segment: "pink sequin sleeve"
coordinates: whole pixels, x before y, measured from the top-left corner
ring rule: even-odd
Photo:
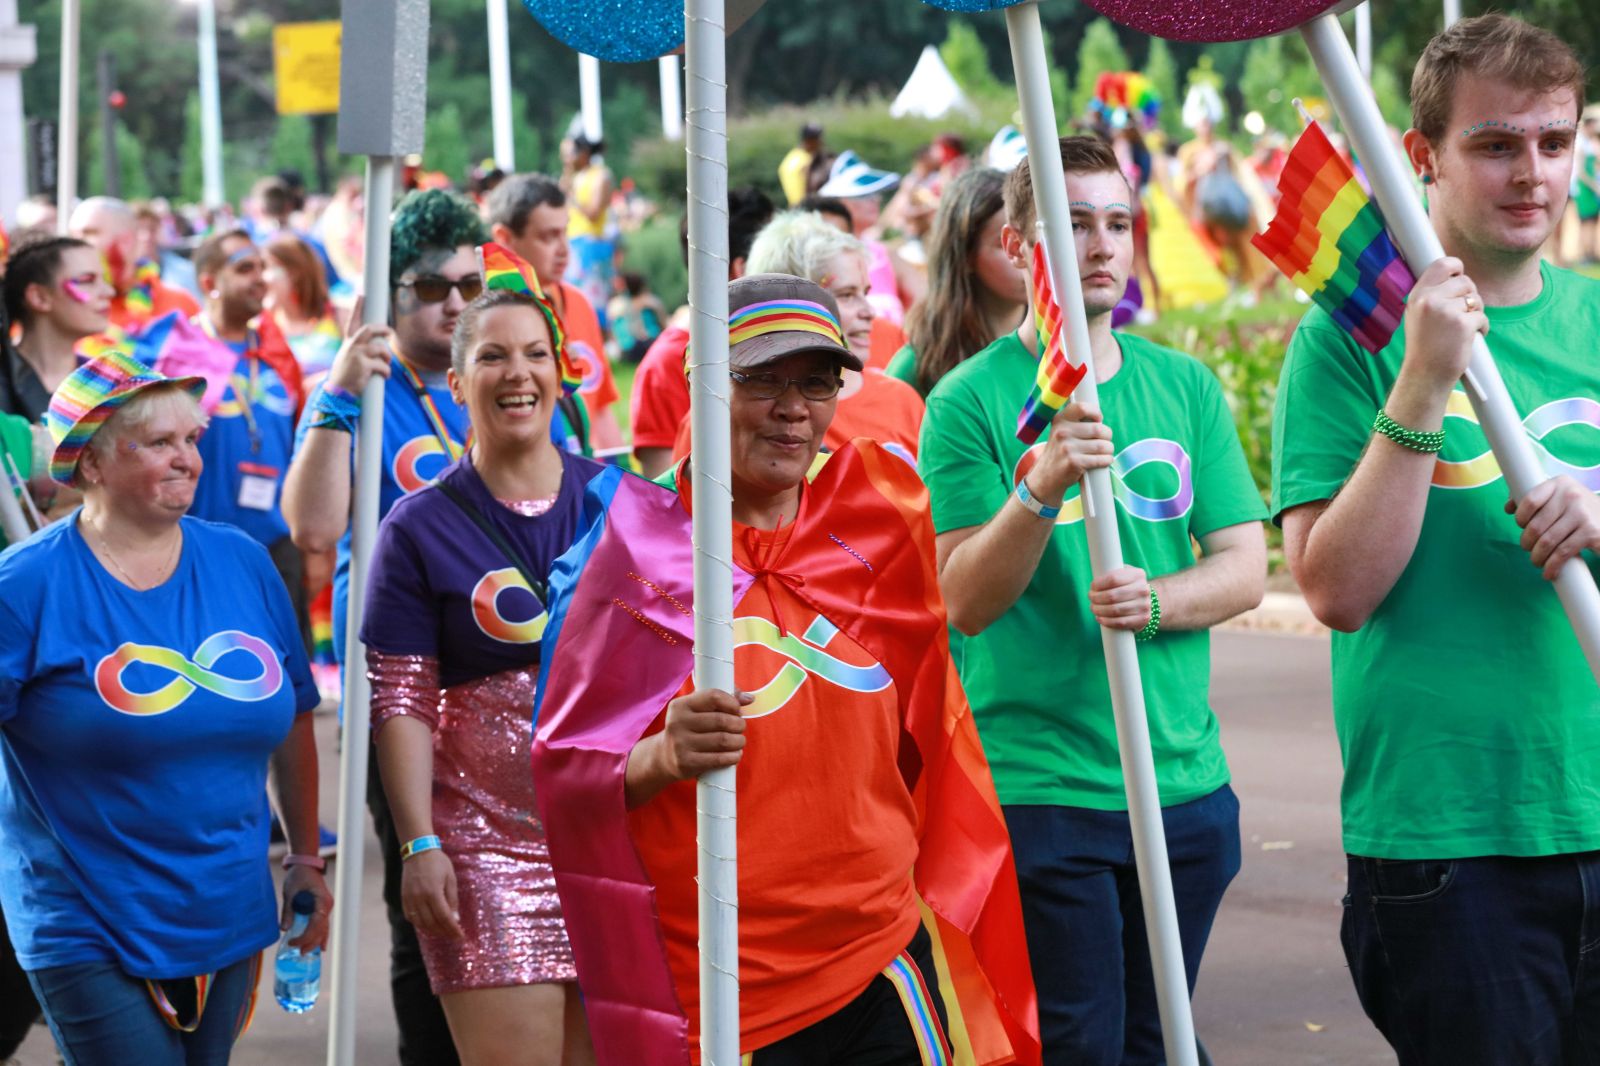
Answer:
[[[441,698],[438,659],[432,656],[384,654],[369,648],[367,652],[368,677],[372,687],[371,706],[371,724],[374,731],[390,719],[402,715],[412,716],[424,722],[431,731],[437,731]]]

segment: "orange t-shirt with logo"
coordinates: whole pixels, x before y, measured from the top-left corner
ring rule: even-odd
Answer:
[[[897,765],[903,730],[893,680],[871,655],[795,595],[785,580],[783,550],[789,531],[760,531],[734,524],[734,555],[741,567],[760,574],[735,611],[735,676],[738,687],[757,696],[747,710],[747,745],[737,771],[741,1050],[757,1050],[832,1014],[854,999],[909,943],[920,921],[911,875],[918,851],[915,810]],[[689,1021],[689,1047],[698,1062],[699,994],[694,782],[677,782],[629,814],[631,830],[654,886],[674,984]],[[651,730],[663,728],[664,711]]]
[[[592,415],[597,414],[618,401],[619,395],[604,348],[604,336],[592,305],[578,289],[564,282],[558,282],[562,324],[567,336],[568,351],[583,379],[578,391]]]
[[[200,312],[199,304],[191,295],[183,290],[166,285],[158,280],[151,287],[152,309],[147,313],[134,313],[127,308],[125,296],[121,295],[113,297],[109,311],[109,317],[112,325],[123,332],[130,332],[173,311],[179,311],[185,319],[192,318]]]
[[[921,424],[925,408],[924,401],[914,388],[877,370],[862,373],[862,387],[847,399],[841,398],[836,407],[834,418],[824,436],[824,447],[828,452],[837,451],[854,438],[865,437],[880,443],[888,450],[915,465]],[[681,422],[674,446],[673,461],[680,461],[690,453],[692,445],[691,421],[686,415]]]

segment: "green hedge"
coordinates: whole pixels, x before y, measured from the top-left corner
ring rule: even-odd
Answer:
[[[729,122],[729,188],[758,186],[781,203],[776,167],[795,142],[799,128],[808,120],[824,125],[826,142],[831,150],[853,149],[872,166],[904,172],[918,149],[942,133],[954,133],[967,139],[970,151],[981,152],[1000,127],[1013,120],[1007,106],[993,103],[975,117],[953,115],[940,120],[890,119],[888,99],[876,98],[860,101],[822,101],[806,107],[781,107]],[[686,176],[686,153],[681,143],[653,139],[633,144],[631,176],[645,194],[666,207],[683,204]]]

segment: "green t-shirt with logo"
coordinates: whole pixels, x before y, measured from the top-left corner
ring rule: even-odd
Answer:
[[[1332,635],[1333,712],[1345,763],[1342,802],[1345,849],[1350,853],[1392,859],[1552,855],[1600,848],[1600,694],[1554,592],[1519,544],[1520,530],[1503,509],[1509,491],[1458,385],[1445,418],[1446,441],[1434,473],[1417,548],[1388,596],[1359,631]],[[1600,483],[1600,283],[1545,265],[1541,295],[1524,306],[1488,308],[1490,348],[1548,474],[1572,473],[1593,490]],[[1273,514],[1334,496],[1355,467],[1371,436],[1372,422],[1398,375],[1404,350],[1403,329],[1377,357],[1363,350],[1320,309],[1311,310],[1289,346],[1274,410]]]
[[[1088,590],[1092,577],[1078,488],[1070,490],[1049,547],[1020,599],[983,632],[964,641],[961,674],[1003,804],[1044,804],[1124,811],[1126,802],[1099,628],[1089,609]],[[1192,537],[1266,517],[1219,384],[1200,362],[1132,335],[1118,334],[1124,365],[1100,387],[1100,404],[1116,444],[1117,519],[1125,560],[1155,578],[1195,565]],[[998,512],[1038,454],[1016,439],[1017,418],[1035,377],[1037,361],[1013,333],[959,365],[937,385],[927,401],[918,467],[930,491],[937,532],[982,525]],[[1204,631],[1162,631],[1138,651],[1160,797],[1165,806],[1200,798],[1229,782],[1229,774],[1209,700],[1209,634]]]

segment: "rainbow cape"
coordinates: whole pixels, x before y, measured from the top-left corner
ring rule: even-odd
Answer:
[[[563,393],[572,394],[583,384],[583,374],[570,357],[565,329],[554,305],[543,291],[531,265],[507,248],[493,241],[477,247],[477,256],[486,291],[501,290],[514,292],[535,298],[544,314],[551,332],[553,346],[558,354]]]
[[[1280,201],[1276,214],[1266,231],[1251,238],[1254,245],[1372,354],[1386,346],[1401,322],[1407,297],[1416,280],[1388,234],[1377,206],[1369,199],[1349,164],[1333,147],[1317,122],[1307,126],[1291,151],[1279,181]]]
[[[1035,443],[1056,414],[1066,405],[1073,390],[1086,374],[1086,366],[1072,363],[1065,349],[1062,314],[1054,291],[1044,236],[1041,232],[1033,250],[1032,285],[1033,308],[1041,355],[1035,383],[1019,416],[1017,438],[1029,446]]]
[[[628,754],[693,672],[692,549],[689,511],[677,493],[612,468],[590,481],[579,537],[551,571],[548,627],[534,716],[533,773],[565,918],[600,1066],[689,1066],[688,1020],[677,996],[656,911],[656,893],[631,834],[622,790]],[[871,441],[859,440],[834,453],[811,478],[814,505],[803,512],[784,551],[783,565],[806,579],[794,592],[873,655],[892,676],[905,731],[899,765],[917,812],[919,855],[912,874],[937,955],[957,1063],[981,1065],[1040,1062],[1037,1012],[1009,838],[972,716],[950,657],[945,615],[938,589],[927,491],[909,466]],[[735,603],[751,588],[753,576],[734,566]],[[740,838],[741,855],[760,843]]]

